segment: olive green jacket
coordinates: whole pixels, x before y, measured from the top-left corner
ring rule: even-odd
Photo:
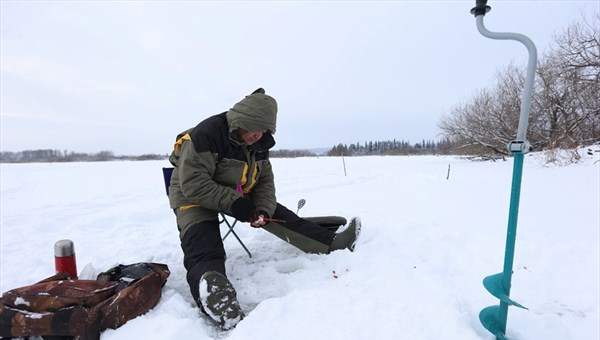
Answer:
[[[235,111],[235,106],[231,110],[208,118],[191,129],[178,134],[174,149],[169,159],[174,168],[169,189],[170,208],[175,209],[181,238],[191,225],[204,221],[218,219],[218,211],[229,213],[233,202],[244,195],[251,198],[259,211],[269,216],[273,215],[276,205],[276,200],[273,171],[268,156],[268,150],[276,144],[271,133],[275,127],[274,117],[254,116]],[[239,127],[245,128],[251,126],[254,131],[267,131],[260,140],[250,147],[244,145],[237,131]]]

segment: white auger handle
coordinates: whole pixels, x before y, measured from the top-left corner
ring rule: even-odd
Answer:
[[[491,32],[485,28],[483,21],[483,16],[491,10],[491,6],[487,6],[487,0],[476,0],[476,6],[471,10],[471,14],[475,15],[477,28],[482,35],[488,38],[498,40],[515,40],[520,42],[527,48],[529,55],[525,84],[521,102],[520,116],[516,140],[518,142],[524,143],[526,140],[526,135],[529,115],[531,107],[535,73],[537,65],[537,50],[532,40],[522,34],[501,32],[502,33]]]

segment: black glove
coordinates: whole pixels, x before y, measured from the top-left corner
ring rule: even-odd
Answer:
[[[258,218],[258,212],[256,211],[256,207],[252,200],[248,198],[241,197],[236,200],[232,203],[231,210],[232,215],[237,219],[243,222],[255,222]]]

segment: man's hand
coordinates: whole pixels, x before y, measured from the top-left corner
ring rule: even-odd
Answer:
[[[265,216],[261,214],[259,214],[257,219],[253,222],[251,222],[251,226],[255,228],[259,228],[263,226],[269,222],[265,221]]]

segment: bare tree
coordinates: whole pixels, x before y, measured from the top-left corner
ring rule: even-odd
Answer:
[[[572,148],[582,144],[588,144],[600,140],[599,128],[600,118],[600,86],[600,49],[598,25],[592,25],[585,21],[571,24],[563,33],[555,37],[556,48],[550,51],[542,60],[538,69],[537,88],[534,107],[541,112],[540,120],[536,122],[536,128],[534,132],[538,134],[541,148]],[[595,17],[596,22],[600,21],[597,13]]]
[[[446,136],[456,143],[462,153],[483,155],[508,155],[507,144],[515,138],[519,120],[520,110],[520,97],[524,82],[524,77],[521,71],[515,66],[511,64],[506,68],[497,72],[495,85],[490,89],[479,91],[472,99],[470,103],[458,105],[452,109],[449,115],[442,117],[439,127]]]
[[[592,24],[585,20],[571,24],[564,32],[555,37],[556,47],[546,54],[540,61],[538,67],[529,124],[528,138],[532,145],[538,149],[557,148],[571,148],[600,141],[600,36],[599,27],[600,17],[597,12],[591,21],[597,24]],[[479,91],[469,103],[457,105],[450,113],[442,118],[439,126],[445,136],[464,153],[484,155],[489,154],[507,154],[506,147],[507,143],[515,138],[520,111],[521,97],[524,85],[524,71],[512,64],[497,73],[494,84],[490,89]]]
[[[582,21],[571,24],[563,34],[556,37],[558,61],[560,66],[564,71],[564,77],[571,80],[574,105],[575,109],[573,113],[577,117],[573,120],[575,125],[571,127],[580,143],[588,143],[600,141],[600,12],[596,12],[590,18],[586,18]]]

